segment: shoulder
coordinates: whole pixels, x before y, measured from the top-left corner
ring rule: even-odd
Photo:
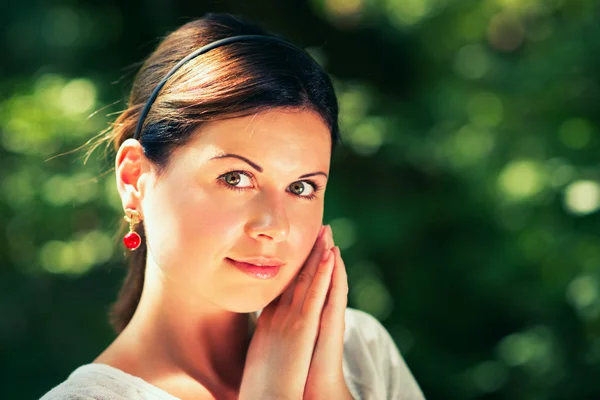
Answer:
[[[376,343],[380,336],[387,334],[387,331],[383,325],[373,316],[363,311],[348,307],[345,314],[346,326],[345,333],[346,339],[355,338],[360,338],[361,341],[367,341],[371,343]]]
[[[171,400],[176,398],[170,396],[166,393],[137,377],[129,375],[122,371],[104,364],[86,364],[73,371],[66,380],[46,393],[40,400],[125,400],[129,399],[150,400]]]
[[[366,312],[351,308],[346,308],[346,324],[344,340],[344,374],[356,399],[377,399],[381,398],[392,399],[415,400],[425,399],[417,383],[399,351],[397,346],[390,334],[376,318]]]
[[[402,360],[396,345],[391,336],[383,325],[373,316],[363,311],[351,308],[346,308],[345,349],[348,353],[357,355],[368,356],[374,361],[380,361],[384,357],[389,357],[391,363],[398,364]]]
[[[97,382],[83,377],[69,377],[68,379],[53,388],[48,392],[42,396],[40,400],[92,400],[96,399],[115,400],[121,400],[125,398],[119,396],[115,393],[111,393],[110,388],[107,388],[105,384],[101,382]]]

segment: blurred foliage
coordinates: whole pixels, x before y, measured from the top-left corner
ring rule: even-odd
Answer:
[[[102,130],[121,108],[135,69],[164,33],[210,10],[241,13],[304,46],[330,71],[338,90],[345,147],[334,158],[324,221],[331,223],[349,270],[351,306],[370,312],[386,324],[428,399],[600,399],[600,217],[599,115],[600,14],[595,0],[340,0],[284,1],[139,2],[39,1],[4,3],[0,19],[3,35],[0,69],[0,248],[0,370],[2,399],[36,398],[61,381],[77,366],[91,361],[113,339],[105,315],[123,276],[122,250],[115,235],[122,210],[115,188],[111,152],[105,160],[99,150],[85,164],[83,151],[71,152]]]

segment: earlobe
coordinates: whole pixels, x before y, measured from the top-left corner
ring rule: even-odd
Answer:
[[[144,153],[139,141],[132,139],[127,139],[120,147],[116,155],[115,166],[116,183],[124,208],[128,208],[139,209],[141,196],[140,183],[140,178],[143,172],[143,165],[145,161]]]

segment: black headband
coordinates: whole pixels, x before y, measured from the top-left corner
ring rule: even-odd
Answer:
[[[157,85],[151,94],[144,108],[141,113],[133,138],[138,140],[141,134],[144,121],[152,105],[156,99],[161,89],[172,75],[183,65],[196,57],[222,45],[243,41],[261,41],[278,43],[296,50],[306,53],[305,50],[285,40],[276,37],[263,35],[240,35],[218,40],[208,44],[194,51],[184,58],[173,67]]]

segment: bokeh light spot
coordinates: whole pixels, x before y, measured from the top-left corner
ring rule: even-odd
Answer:
[[[524,37],[524,29],[520,20],[514,13],[506,12],[502,12],[497,14],[492,18],[488,27],[488,40],[491,46],[498,50],[508,52],[515,50],[522,44]]]
[[[331,13],[337,16],[344,17],[352,16],[360,12],[363,5],[363,0],[325,0],[326,7]]]
[[[95,265],[105,262],[110,259],[113,251],[113,244],[109,235],[101,231],[95,230],[86,233],[78,239],[71,241],[61,241],[53,240],[44,244],[39,252],[39,257],[42,268],[48,272],[55,274],[78,275],[86,273]]]
[[[386,286],[382,281],[380,276],[381,272],[379,266],[369,261],[362,261],[348,265],[348,271],[349,283],[351,288],[350,295],[359,309],[364,310],[380,320],[386,319],[393,310],[393,299]]]
[[[514,333],[502,339],[499,343],[497,349],[499,357],[509,366],[523,366],[527,367],[529,371],[537,375],[543,375],[551,369],[555,360],[554,342],[554,338],[551,330],[544,326],[537,326],[522,332]]]
[[[68,7],[56,7],[48,12],[43,23],[44,37],[49,45],[55,46],[66,47],[75,44],[79,37],[81,32],[81,22],[79,17],[75,11]]]
[[[544,175],[541,167],[537,162],[526,160],[510,162],[502,171],[499,176],[498,181],[500,188],[507,196],[516,200],[529,198],[541,192],[544,187]]]
[[[384,319],[388,317],[392,310],[393,306],[393,299],[385,286],[381,281],[373,276],[366,276],[358,282],[356,282],[353,288],[354,298],[358,308],[367,312],[378,319]]]
[[[597,280],[590,276],[579,276],[574,279],[571,282],[568,286],[566,293],[566,297],[569,303],[573,305],[576,308],[581,310],[592,305],[598,301],[599,293],[598,283]]]
[[[432,11],[433,5],[433,0],[386,0],[386,11],[391,23],[401,29],[418,23]]]
[[[87,79],[76,79],[67,83],[61,91],[60,100],[62,107],[66,114],[80,114],[91,110],[96,101],[96,89],[94,84]]]
[[[471,380],[478,390],[485,393],[490,393],[498,390],[507,382],[508,376],[508,371],[504,363],[493,360],[489,360],[481,363],[471,370]]]
[[[459,75],[467,79],[474,80],[483,77],[488,71],[490,67],[490,63],[488,55],[485,49],[480,44],[470,44],[461,48],[457,53],[454,60],[454,68]]]
[[[352,246],[356,242],[357,236],[357,230],[356,225],[351,219],[347,218],[336,218],[330,222],[336,245],[339,246],[340,250],[346,249]]]
[[[495,139],[492,133],[485,129],[468,124],[460,128],[455,134],[451,136],[446,150],[449,158],[453,165],[460,167],[470,166],[479,161],[484,157],[488,155],[493,148],[495,143]]]
[[[597,182],[588,180],[579,180],[568,185],[565,190],[564,203],[566,210],[575,215],[586,215],[597,211],[600,207],[600,186]]]
[[[347,140],[356,153],[366,156],[376,153],[383,143],[385,135],[385,131],[386,125],[383,119],[375,117],[370,117],[364,119],[350,131],[346,137]]]

